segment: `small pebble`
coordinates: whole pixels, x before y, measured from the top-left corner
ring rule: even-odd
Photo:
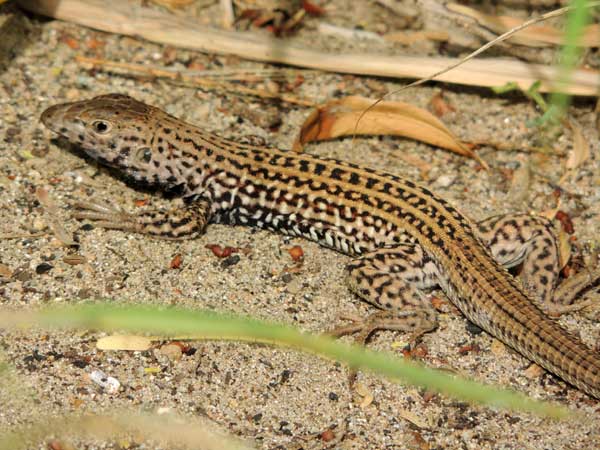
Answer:
[[[90,377],[91,380],[103,388],[107,393],[111,394],[117,392],[120,387],[120,382],[116,378],[108,376],[100,370],[95,370],[91,372]]]
[[[47,226],[45,222],[42,218],[35,218],[33,221],[32,225],[32,229],[37,232],[44,230],[46,227]]]
[[[179,361],[182,357],[182,350],[180,346],[176,344],[171,343],[161,347],[160,353],[165,356],[171,361]]]
[[[235,254],[229,257],[228,257],[221,262],[221,267],[223,268],[227,268],[237,264],[240,260],[241,259],[239,255]]]
[[[286,284],[290,283],[293,279],[293,276],[289,273],[284,273],[281,278],[282,282],[286,283]]]
[[[301,292],[303,287],[303,281],[297,278],[293,278],[289,283],[287,287],[287,290],[290,294],[295,295]]]
[[[37,265],[35,269],[36,273],[39,274],[44,274],[48,272],[53,269],[53,266],[47,263],[42,263],[38,265]]]
[[[448,174],[444,174],[439,177],[435,182],[436,185],[443,188],[447,188],[453,184],[455,180],[455,176]]]
[[[482,329],[473,323],[469,321],[468,321],[465,328],[466,328],[467,332],[468,332],[473,335],[478,335],[482,333],[483,331]]]

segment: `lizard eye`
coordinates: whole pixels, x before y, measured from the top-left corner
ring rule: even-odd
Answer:
[[[111,128],[111,124],[109,122],[102,120],[97,120],[92,123],[92,127],[95,132],[99,134],[105,134],[109,132]]]
[[[148,163],[151,161],[152,154],[151,149],[147,147],[143,147],[143,148],[138,149],[136,153],[136,158],[141,161]]]

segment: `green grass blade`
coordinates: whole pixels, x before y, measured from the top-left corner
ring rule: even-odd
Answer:
[[[572,73],[575,68],[583,50],[580,44],[586,25],[589,23],[591,15],[587,0],[572,0],[570,6],[574,7],[568,13],[563,46],[560,55],[561,64],[558,82],[559,91],[552,94],[550,101],[551,106],[549,112],[545,115],[550,121],[555,122],[563,118],[570,103],[570,96],[560,91],[560,88],[565,88],[569,85]]]
[[[172,309],[154,309],[142,307],[119,308],[107,305],[89,305],[69,308],[51,308],[39,312],[21,313],[0,312],[0,327],[31,325],[39,325],[47,327],[64,327],[116,331],[146,332],[168,336],[179,335],[193,335],[195,339],[251,341],[293,348],[345,363],[354,368],[372,372],[404,383],[427,388],[467,401],[489,406],[527,412],[557,418],[564,418],[570,414],[566,408],[532,400],[522,395],[450,376],[409,361],[404,361],[390,354],[372,352],[361,347],[347,345],[330,338],[302,333],[290,327],[244,318],[207,312]]]

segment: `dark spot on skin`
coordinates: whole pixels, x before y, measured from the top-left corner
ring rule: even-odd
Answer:
[[[308,172],[309,170],[309,162],[305,160],[302,160],[300,161],[299,170],[303,172]]]
[[[378,182],[377,180],[372,178],[368,178],[366,185],[367,190],[368,189],[372,189]]]
[[[341,178],[341,174],[343,173],[342,169],[338,168],[334,168],[331,173],[330,177],[335,180],[340,180]]]
[[[316,163],[315,168],[314,174],[319,175],[325,170],[326,166],[324,164],[320,163]]]

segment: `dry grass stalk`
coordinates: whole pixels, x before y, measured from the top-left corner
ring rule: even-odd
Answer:
[[[75,59],[81,63],[90,65],[105,70],[118,70],[124,73],[161,78],[180,84],[208,89],[220,89],[233,93],[283,101],[288,103],[311,107],[315,105],[315,102],[288,94],[282,93],[275,93],[262,89],[250,88],[223,81],[218,81],[196,76],[191,76],[163,68],[151,67],[145,65],[112,61],[102,59],[79,56]]]
[[[247,59],[292,65],[334,72],[404,78],[427,78],[445,82],[481,86],[501,86],[513,81],[526,90],[536,81],[541,80],[540,92],[547,92],[556,89],[553,85],[559,71],[554,67],[527,63],[510,59],[492,59],[467,61],[508,36],[501,37],[465,59],[394,56],[355,54],[334,54],[292,45],[285,41],[252,33],[242,33],[203,27],[186,18],[178,17],[141,7],[129,2],[110,2],[110,7],[102,0],[20,0],[20,5],[31,11],[104,31],[139,37],[155,42],[212,53],[233,54]],[[588,70],[575,71],[570,85],[560,89],[572,95],[596,96],[600,88],[600,71]],[[518,29],[531,25],[531,20]]]

